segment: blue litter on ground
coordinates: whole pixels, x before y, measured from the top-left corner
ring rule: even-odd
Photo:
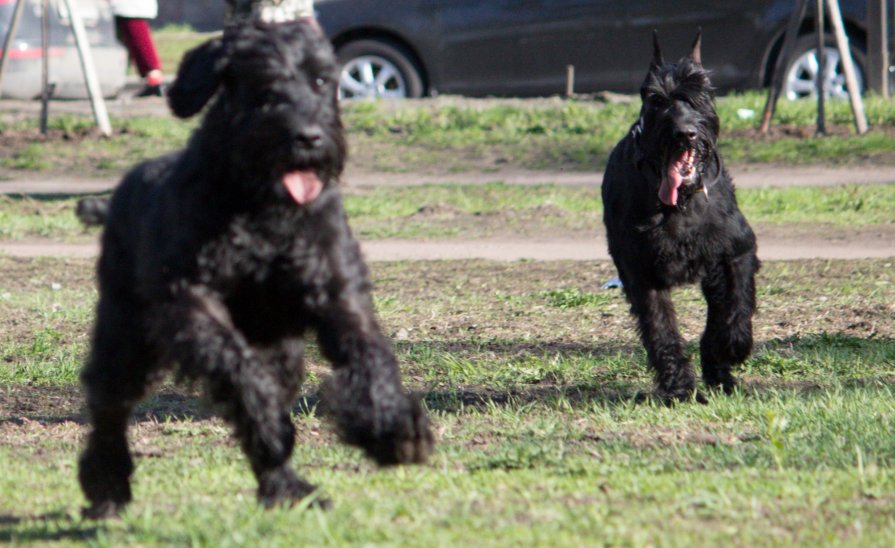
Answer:
[[[617,288],[622,288],[623,286],[622,282],[619,277],[613,277],[601,286],[601,289],[605,290]]]

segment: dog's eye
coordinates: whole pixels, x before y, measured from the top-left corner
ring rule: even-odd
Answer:
[[[314,80],[313,85],[315,89],[319,91],[325,87],[327,82],[326,82],[325,78],[319,77]]]

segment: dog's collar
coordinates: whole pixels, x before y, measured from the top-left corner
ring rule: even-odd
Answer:
[[[704,172],[700,175],[700,185],[689,190],[689,196],[700,191],[704,193],[708,201],[709,197],[709,191],[719,183],[722,177],[724,169],[722,159],[716,148],[712,148],[713,161],[703,163],[715,168],[714,174],[710,175]]]

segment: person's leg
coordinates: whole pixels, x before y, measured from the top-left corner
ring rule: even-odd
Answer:
[[[127,49],[136,66],[138,72],[145,82],[145,88],[137,95],[161,95],[163,79],[162,69],[147,20],[121,17],[116,17],[119,37]]]

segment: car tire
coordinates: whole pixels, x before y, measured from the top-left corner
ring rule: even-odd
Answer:
[[[338,49],[337,54],[342,69],[340,77],[339,95],[341,99],[380,98],[420,98],[425,91],[420,70],[409,53],[400,45],[380,40],[364,39],[346,43]]]
[[[792,100],[805,97],[816,97],[816,87],[815,80],[818,68],[816,55],[817,37],[813,35],[806,35],[797,40],[789,63],[784,74],[784,82],[782,96]],[[825,70],[827,75],[824,87],[827,97],[848,99],[848,95],[844,72],[841,65],[839,52],[833,37],[827,37],[825,46],[826,64]],[[865,88],[865,77],[866,55],[861,45],[850,41],[850,49],[855,66],[856,78],[858,82],[858,88],[862,94]]]

